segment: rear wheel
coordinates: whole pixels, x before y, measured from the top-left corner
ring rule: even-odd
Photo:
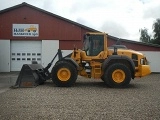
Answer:
[[[129,68],[125,65],[120,63],[115,63],[117,64],[114,64],[110,66],[109,67],[104,73],[104,82],[108,85],[112,87],[123,87],[127,86],[130,82],[131,78],[131,73]]]
[[[52,70],[52,80],[55,85],[56,83],[56,86],[63,87],[68,87],[72,86],[75,82],[77,78],[77,74],[78,76],[77,72],[76,67],[72,64],[66,61],[58,61],[60,62],[56,63]]]

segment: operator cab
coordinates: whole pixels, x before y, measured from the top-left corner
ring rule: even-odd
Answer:
[[[87,56],[96,56],[102,51],[104,51],[104,35],[90,34],[85,34],[84,36],[83,45],[83,49],[86,53]]]

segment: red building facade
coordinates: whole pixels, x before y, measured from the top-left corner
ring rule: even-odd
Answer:
[[[59,48],[65,50],[72,50],[75,45],[78,49],[82,47],[82,42],[83,36],[85,32],[94,32],[98,31],[78,23],[72,21],[54,14],[33,6],[26,3],[22,3],[22,4],[17,5],[7,9],[0,11],[0,39],[21,40],[59,40]],[[39,26],[39,36],[37,37],[16,37],[12,35],[12,25],[14,24],[38,24]],[[125,44],[128,48],[133,49],[140,51],[160,51],[160,46],[157,46],[149,44],[144,44],[144,43],[127,40],[121,39],[121,44]],[[116,43],[117,38],[110,36],[108,36],[108,46],[112,45]]]

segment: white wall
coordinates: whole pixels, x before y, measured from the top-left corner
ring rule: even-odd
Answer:
[[[59,40],[42,40],[42,66],[45,67],[49,64],[47,63],[50,63],[52,59],[53,59],[57,52],[59,48]],[[62,50],[62,55],[63,57],[71,53],[73,51],[71,50]],[[58,56],[57,56],[49,70],[51,72],[52,69],[54,65],[58,60]]]
[[[45,67],[49,64],[47,63],[50,63],[56,54],[59,48],[59,40],[42,40],[42,66]],[[57,56],[51,67],[49,70],[51,73],[52,68],[57,60],[58,60],[58,58]]]
[[[42,40],[42,64],[45,68],[48,65],[56,54],[58,49],[59,49],[59,40]],[[10,72],[10,40],[0,40],[0,72]],[[149,62],[151,67],[151,71],[154,72],[160,72],[160,52],[152,51],[138,51],[140,52],[144,54],[145,54],[145,55]],[[65,56],[73,52],[73,50],[62,50],[62,55]],[[52,68],[55,63],[58,59],[58,56],[53,63],[53,64],[49,70],[50,72]]]
[[[0,40],[0,72],[10,72],[10,40]]]
[[[42,66],[45,67],[49,64],[47,63],[50,63],[52,59],[53,59],[57,52],[59,48],[59,40],[42,40]],[[71,50],[62,50],[62,55],[63,57],[71,53],[73,51]],[[52,69],[54,65],[58,60],[58,56],[57,56],[49,70],[51,72]]]
[[[73,52],[73,50],[62,50],[62,56],[64,57]]]
[[[59,48],[59,40],[42,40],[42,64],[45,68],[48,65],[56,54]],[[11,68],[11,60],[10,56],[11,46],[10,40],[0,40],[0,72],[10,72]],[[71,53],[72,53],[73,50],[62,50],[62,55],[65,56]],[[58,56],[53,63],[50,69],[49,70],[50,72],[55,63],[58,60]]]
[[[139,51],[144,54],[149,62],[151,68],[151,72],[160,72],[160,52],[152,51]]]

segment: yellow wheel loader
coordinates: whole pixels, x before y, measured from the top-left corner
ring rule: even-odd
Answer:
[[[127,86],[130,82],[130,81],[136,77],[142,77],[147,75],[151,73],[150,68],[150,67],[146,58],[143,54],[126,48],[125,46],[121,45],[114,45],[111,47],[107,47],[107,35],[106,33],[94,32],[88,32],[84,35],[83,44],[83,49],[74,49],[72,53],[64,57],[63,58],[60,49],[54,58],[58,55],[59,59],[55,64],[50,74],[53,82],[56,86],[63,87],[69,87],[74,85],[76,81],[78,75],[81,76],[89,78],[94,78],[103,80],[105,84],[111,87],[123,87]],[[35,74],[38,76],[37,81],[45,81],[47,76],[46,77],[46,72],[48,75],[48,69],[51,65],[54,59],[53,59],[49,65],[45,68],[40,67],[40,68],[42,72],[38,72],[38,67],[35,71]],[[22,82],[21,78],[20,80],[16,80]],[[25,83],[28,80],[24,80]]]

